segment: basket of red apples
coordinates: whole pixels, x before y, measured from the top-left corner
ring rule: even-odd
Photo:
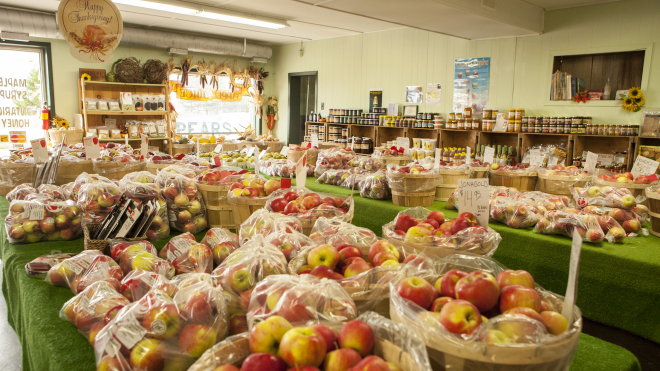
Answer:
[[[172,172],[160,171],[156,178],[156,183],[160,188],[167,204],[168,216],[170,227],[183,232],[197,233],[207,228],[206,210],[203,200],[194,180],[183,175]]]
[[[230,337],[215,346],[190,367],[189,371],[278,371],[363,371],[367,370],[390,371],[429,371],[431,367],[425,345],[406,328],[375,313],[369,312],[347,323],[297,324],[295,328],[290,322],[279,316],[274,316],[254,326],[251,332]]]
[[[34,188],[33,188],[31,183],[25,183],[18,185],[9,192],[5,196],[8,202],[12,202],[14,200],[25,200],[29,194],[35,194],[39,192]]]
[[[410,150],[406,150],[400,151],[396,149],[390,148],[385,148],[381,150],[376,150],[372,153],[371,158],[376,162],[380,163],[382,167],[386,167],[388,164],[392,164],[400,166],[404,166],[412,161],[412,156]]]
[[[222,167],[206,170],[197,176],[195,181],[205,203],[207,210],[208,225],[211,227],[228,228],[235,228],[235,221],[231,205],[228,202],[228,193],[233,183],[241,183],[244,177],[248,176],[248,170],[234,167]]]
[[[66,241],[76,239],[82,236],[82,213],[73,201],[54,201],[50,199],[44,200],[13,200],[9,207],[9,212],[5,219],[5,229],[9,243],[34,243],[42,241],[57,241],[62,240]]]
[[[635,178],[630,172],[620,173],[610,173],[606,174],[602,173],[594,178],[594,184],[601,186],[608,186],[618,188],[627,188],[635,198],[645,195],[645,189],[650,186],[658,183],[658,179],[656,174],[648,176],[644,175],[640,175]],[[642,203],[647,204],[647,201],[643,199]]]
[[[489,195],[491,202],[496,197],[511,197],[520,193],[517,189],[508,187],[498,187],[490,185],[489,188]],[[454,191],[447,201],[446,208],[450,210],[456,210],[458,202],[458,189],[455,189]]]
[[[337,218],[348,223],[353,219],[354,213],[354,203],[352,197],[345,199],[333,195],[313,192],[305,188],[293,188],[291,189],[281,189],[272,193],[269,198],[265,206],[265,210],[294,217],[300,220],[302,224],[304,234],[310,234],[313,227],[317,219],[321,217],[330,218]]]
[[[514,166],[500,166],[497,164],[492,164],[492,170],[490,173],[490,183],[495,186],[512,187],[522,192],[527,191],[533,191],[536,189],[536,185],[538,178],[536,168],[520,163]]]
[[[457,218],[445,220],[443,212],[433,211],[420,207],[415,207],[399,212],[394,220],[382,227],[382,236],[393,243],[402,243],[420,251],[425,251],[427,255],[443,256],[460,251],[481,255],[492,256],[501,241],[501,236],[491,228],[478,225],[476,217],[470,213],[461,213]]]
[[[433,203],[437,186],[442,183],[442,178],[439,174],[438,169],[433,169],[433,164],[427,164],[414,163],[404,166],[399,166],[391,164],[387,166],[386,176],[391,190],[393,203],[398,206],[414,207],[415,206],[431,206]]]
[[[626,235],[626,230],[612,217],[608,215],[599,216],[578,211],[574,209],[567,208],[562,211],[549,211],[544,218],[540,218],[534,229],[535,232],[542,234],[558,234],[573,237],[574,230],[577,231],[583,241],[593,243],[599,243],[606,239],[611,243],[621,241]],[[641,227],[640,223],[636,220],[624,224],[632,231],[631,227],[635,228],[634,232],[639,232]]]
[[[347,151],[340,148],[334,147],[329,149],[320,151],[317,158],[314,173],[317,177],[327,170],[331,169],[338,170],[342,169],[346,170],[351,168],[350,162],[355,157],[355,153],[351,151]]]
[[[540,168],[538,171],[538,179],[536,189],[539,191],[551,194],[559,195],[570,196],[569,187],[583,187],[592,177],[592,175],[582,172],[576,166],[569,166],[565,168],[561,165],[557,165],[550,169]]]
[[[266,179],[258,175],[247,175],[245,178],[232,184],[228,193],[227,198],[228,202],[232,208],[236,227],[240,225],[244,222],[256,211],[265,207],[272,194],[281,189],[281,181],[277,179]]]
[[[207,274],[189,274],[181,280],[172,282],[177,286],[174,294],[155,287],[142,298],[121,308],[100,330],[93,341],[98,370],[118,370],[127,371],[172,369],[185,370],[191,365],[206,351],[225,338],[227,334],[227,308],[223,291],[212,284]]]
[[[599,206],[612,207],[632,210],[637,204],[645,200],[645,195],[635,197],[629,189],[625,188],[620,188],[609,186],[596,186],[588,183],[585,187],[578,187],[570,188],[571,194],[578,209],[582,209],[588,206]]]
[[[509,270],[490,258],[471,255],[454,254],[440,259],[426,257],[424,267],[415,266],[422,259],[416,259],[406,266],[400,279],[391,283],[391,318],[415,332],[426,344],[435,369],[481,370],[486,369],[511,370],[564,370],[568,369],[577,350],[582,326],[581,313],[577,307],[573,308],[572,318],[567,319],[561,313],[563,309],[563,298],[538,286],[529,272]]]

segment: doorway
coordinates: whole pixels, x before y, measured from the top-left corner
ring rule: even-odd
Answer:
[[[301,144],[303,141],[305,133],[305,123],[309,114],[317,112],[317,91],[318,71],[311,72],[289,73],[289,120],[288,143]]]

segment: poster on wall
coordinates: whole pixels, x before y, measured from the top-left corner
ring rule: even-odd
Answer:
[[[384,90],[380,89],[371,89],[369,95],[369,112],[373,112],[373,108],[379,108],[383,106],[382,95]]]
[[[406,103],[421,104],[422,102],[422,94],[423,96],[422,86],[406,86],[406,90],[405,101]]]
[[[427,83],[426,102],[426,106],[441,106],[441,84],[435,83]]]
[[[111,0],[61,0],[56,17],[60,32],[69,44],[72,56],[81,61],[91,63],[99,63],[111,61],[114,49],[118,46],[122,36],[123,30],[122,18],[120,12]]]
[[[453,100],[453,112],[463,112],[466,107],[471,107],[473,114],[480,112],[488,106],[490,58],[473,58],[469,59],[460,59],[455,61],[454,91]]]

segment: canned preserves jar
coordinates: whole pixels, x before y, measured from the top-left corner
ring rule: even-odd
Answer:
[[[525,110],[523,109],[516,109],[515,112],[515,120],[521,120],[525,113]]]

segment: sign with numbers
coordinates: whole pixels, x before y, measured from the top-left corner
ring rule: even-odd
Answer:
[[[634,178],[643,175],[651,175],[655,173],[657,169],[659,164],[658,162],[640,155],[636,159],[631,172]]]
[[[487,178],[485,179],[459,179],[458,182],[458,205],[457,205],[459,213],[469,212],[475,215],[480,226],[487,227],[488,225],[489,213],[489,182]]]

